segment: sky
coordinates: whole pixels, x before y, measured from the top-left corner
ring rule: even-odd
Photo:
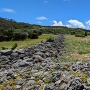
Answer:
[[[32,24],[36,24],[48,26],[65,26],[73,28],[79,28],[90,29],[90,0],[1,0],[0,3],[0,17],[6,18],[8,19],[12,19],[18,22],[23,22]]]

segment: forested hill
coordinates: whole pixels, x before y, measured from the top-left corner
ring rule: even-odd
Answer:
[[[40,27],[40,25],[32,24],[30,24],[22,22],[17,22],[12,19],[8,19],[0,17],[0,31],[9,29],[10,28],[17,29],[28,28],[32,28],[36,26],[36,27]]]
[[[6,30],[9,30],[7,31],[12,30],[15,32],[27,31],[36,30],[42,30],[43,33],[51,33],[56,34],[60,33],[67,34],[75,34],[77,32],[86,31],[90,32],[88,30],[77,28],[70,28],[63,26],[44,26],[33,24],[26,23],[22,22],[16,22],[16,21],[12,19],[8,19],[0,17],[0,33]]]

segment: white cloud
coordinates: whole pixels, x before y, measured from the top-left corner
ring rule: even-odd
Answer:
[[[42,24],[42,22],[40,21],[38,21],[37,24]]]
[[[47,20],[47,18],[43,16],[35,18],[38,20]]]
[[[53,20],[53,25],[51,26],[64,26],[62,22],[63,21],[56,22],[58,21]]]
[[[75,19],[71,20],[73,19],[69,20],[68,19],[67,24],[63,24],[62,21],[59,21],[59,22],[55,20],[53,20],[52,24],[53,23],[51,26],[64,26],[72,28],[79,28],[88,29],[88,27],[81,22],[77,20],[73,20]],[[90,28],[90,20],[86,22],[89,26]]]
[[[73,19],[69,20],[68,21],[69,24],[65,25],[68,27],[75,28],[86,28],[84,24],[81,22],[77,20],[71,20]]]
[[[2,11],[10,13],[15,13],[15,10],[7,8],[3,8]]]
[[[46,0],[44,2],[45,4],[49,2]]]
[[[89,19],[86,23],[86,24],[90,26],[90,21]]]

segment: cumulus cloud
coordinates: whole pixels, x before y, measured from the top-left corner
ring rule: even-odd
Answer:
[[[59,21],[59,22],[55,20],[53,20],[52,24],[53,23],[51,26],[64,26],[72,28],[80,28],[87,29],[87,26],[86,26],[81,22],[77,20],[71,20],[73,19],[69,20],[68,19],[67,24],[63,24],[62,21]],[[90,27],[90,20],[86,22]]]
[[[89,19],[86,23],[86,24],[90,26],[90,21]]]
[[[38,20],[47,20],[47,18],[43,16],[35,18]]]
[[[15,10],[8,8],[3,8],[2,11],[10,13],[15,13]]]
[[[51,26],[64,26],[62,22],[62,21],[57,22],[56,20],[53,20],[53,25]]]
[[[81,22],[77,20],[71,20],[73,19],[69,20],[68,21],[69,24],[65,25],[68,27],[75,28],[86,28],[84,24]]]
[[[37,24],[42,24],[42,22],[40,21],[38,21]]]

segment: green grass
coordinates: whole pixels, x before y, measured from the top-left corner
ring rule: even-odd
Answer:
[[[6,42],[8,41],[0,42],[0,49],[1,51],[2,47],[10,48],[14,45],[13,44],[17,43],[17,48],[15,49],[19,49],[23,48],[34,45],[40,43],[42,42],[40,41],[47,41],[45,40],[51,36],[52,37],[56,36],[52,34],[44,34],[38,37],[40,38],[37,39],[27,39],[23,41],[10,41]]]
[[[66,62],[79,61],[85,61],[90,60],[90,36],[84,37],[76,37],[73,35],[65,35],[65,48],[67,52],[66,54],[62,56],[60,60]]]

